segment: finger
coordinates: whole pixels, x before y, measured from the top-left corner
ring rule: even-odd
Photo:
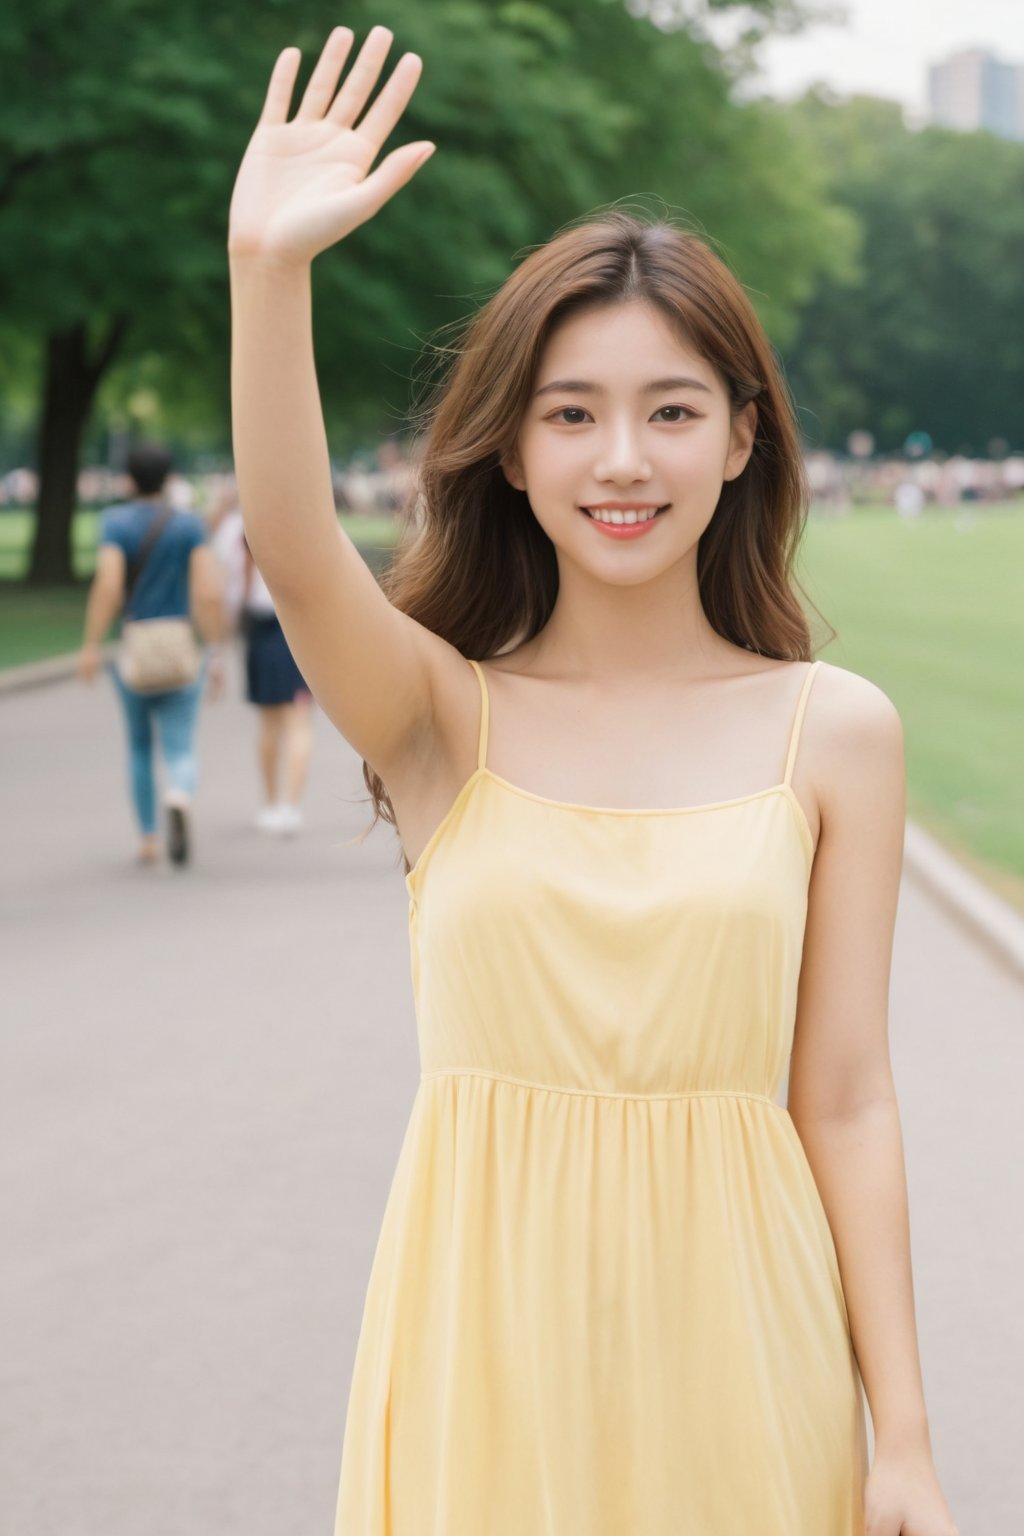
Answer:
[[[368,111],[358,124],[357,133],[375,146],[375,152],[382,146],[401,118],[416,87],[422,72],[422,60],[417,54],[407,53],[399,61],[387,82]]]
[[[432,143],[421,141],[397,148],[383,160],[380,166],[356,186],[347,190],[345,195],[348,206],[356,214],[349,227],[356,227],[370,218],[411,179],[433,154],[435,147]]]
[[[350,127],[362,111],[377,81],[394,36],[386,27],[376,26],[368,35],[346,80],[326,115],[327,119],[339,126]]]
[[[318,119],[323,117],[336,91],[340,73],[349,54],[355,36],[350,28],[338,26],[331,32],[308,83],[296,116],[296,120]]]
[[[272,71],[264,104],[259,120],[260,125],[276,125],[287,122],[294,85],[302,55],[298,48],[288,47],[279,54]]]

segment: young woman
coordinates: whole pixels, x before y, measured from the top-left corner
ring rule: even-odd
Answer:
[[[396,823],[404,850],[422,1074],[374,1257],[350,1392],[337,1513],[338,1536],[679,1536],[956,1536],[932,1459],[917,1350],[901,1134],[887,1047],[887,990],[902,851],[904,776],[900,717],[870,681],[817,659],[788,577],[806,503],[793,413],[768,344],[740,285],[701,241],[615,213],[568,230],[529,256],[474,321],[429,417],[415,533],[382,590],[336,523],[312,343],[309,265],[409,182],[434,146],[408,143],[370,169],[415,89],[422,61],[406,53],[371,104],[392,36],[375,27],[339,88],[353,33],[334,30],[289,123],[299,52],[282,52],[236,183],[230,218],[235,455],[248,537],[305,678],[360,755],[378,810]],[[876,1455],[868,1472],[861,1380],[871,1405]],[[788,1065],[788,1108],[774,1100]]]
[[[302,829],[304,818],[300,803],[308,775],[312,746],[312,698],[286,641],[270,592],[253,560],[245,535],[243,516],[235,495],[229,490],[212,529],[212,543],[225,574],[225,609],[230,628],[243,634],[245,649],[245,689],[247,701],[257,706],[259,717],[258,754],[264,801],[254,820],[259,831],[290,837]]]

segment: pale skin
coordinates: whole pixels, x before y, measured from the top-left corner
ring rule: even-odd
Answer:
[[[498,775],[549,798],[590,805],[639,808],[680,807],[752,793],[780,780],[790,717],[804,667],[757,656],[719,637],[702,611],[696,576],[697,545],[726,481],[743,473],[757,428],[755,407],[733,415],[723,380],[658,311],[633,303],[579,313],[554,330],[542,357],[534,391],[561,386],[530,401],[504,473],[526,496],[557,553],[560,592],[549,622],[533,640],[485,663],[494,707],[487,765]],[[406,144],[371,168],[414,91],[422,66],[417,55],[404,54],[368,109],[393,39],[385,27],[373,29],[347,73],[353,33],[340,27],[330,35],[292,122],[288,121],[300,55],[288,48],[276,60],[263,112],[235,182],[229,232],[233,318],[233,398],[236,463],[248,538],[304,676],[337,728],[382,777],[393,803],[404,850],[413,864],[475,766],[480,703],[477,681],[458,650],[391,606],[336,519],[313,350],[309,268],[316,255],[348,236],[411,179],[433,146]],[[788,1106],[808,1157],[834,1234],[858,1361],[872,1413],[877,1451],[865,1488],[866,1536],[958,1536],[933,1463],[916,1338],[903,1148],[887,1038],[887,998],[903,844],[905,781],[902,721],[888,697],[866,678],[825,663],[811,692],[792,784],[815,844]],[[668,506],[652,530],[635,540],[617,541],[601,533],[580,509],[613,499]]]
[[[283,800],[292,805],[297,805],[302,795],[308,773],[312,742],[311,698],[301,697],[293,703],[273,706],[262,706],[259,711],[259,759],[261,776],[267,804],[274,804],[280,799],[279,784],[283,784]]]

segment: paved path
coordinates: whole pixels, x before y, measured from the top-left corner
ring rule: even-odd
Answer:
[[[0,1274],[0,1532],[21,1536],[329,1536],[355,1337],[377,1231],[418,1075],[402,878],[389,828],[350,845],[369,820],[358,759],[319,714],[305,835],[292,843],[268,842],[249,829],[256,791],[253,713],[237,701],[237,670],[230,702],[206,708],[199,731],[202,762],[196,865],[187,872],[133,869],[134,836],[123,791],[121,725],[110,686],[61,683],[0,699],[3,789],[0,1215],[7,1253]],[[1024,1421],[1024,1322],[1017,1298],[1024,1251],[1019,1213],[1024,1069],[1024,989],[907,877],[900,902],[892,991],[891,1040],[906,1142],[919,1324],[934,1443],[944,1483],[964,1536],[1010,1536],[1022,1517],[1019,1439]]]

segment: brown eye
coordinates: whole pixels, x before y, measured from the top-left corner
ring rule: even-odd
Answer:
[[[654,416],[662,415],[666,412],[684,413],[681,416],[677,414],[668,424],[677,424],[683,420],[696,418],[696,413],[684,406],[667,406],[660,409]]]

